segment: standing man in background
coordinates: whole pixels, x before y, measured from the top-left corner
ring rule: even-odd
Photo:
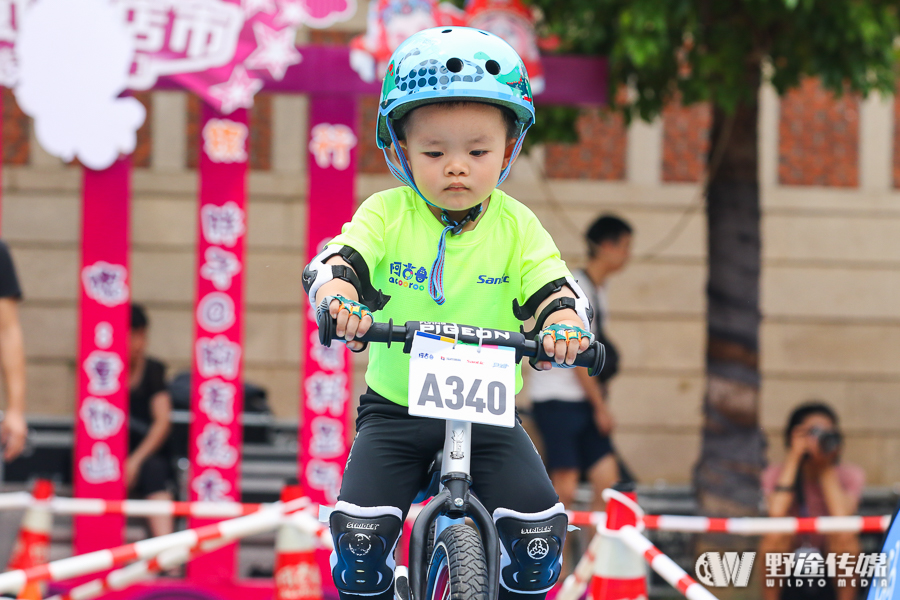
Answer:
[[[597,378],[590,377],[586,368],[561,369],[532,373],[530,379],[530,396],[533,402],[533,416],[544,442],[544,457],[551,480],[561,501],[569,509],[581,477],[585,476],[592,483],[595,493],[591,510],[603,510],[604,504],[599,492],[619,481],[621,475],[610,437],[615,425],[607,403],[607,382],[618,371],[618,354],[614,346],[605,335],[605,320],[607,315],[606,284],[608,276],[623,269],[629,259],[633,230],[629,224],[616,216],[604,215],[596,220],[587,231],[588,260],[584,268],[572,272],[594,308],[593,331],[598,340],[606,346],[606,361],[602,371]]]

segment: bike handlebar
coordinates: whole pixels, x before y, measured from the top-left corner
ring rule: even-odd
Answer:
[[[374,322],[365,335],[356,339],[363,342],[386,343],[389,347],[393,342],[404,343],[403,352],[410,353],[415,332],[420,331],[448,337],[464,343],[475,344],[482,342],[492,345],[514,348],[516,354],[516,363],[520,362],[523,357],[537,357],[537,361],[546,361],[555,362],[553,358],[547,355],[538,341],[527,339],[522,332],[515,332],[448,323],[408,321],[403,325],[395,325],[391,319],[388,323]],[[588,367],[590,376],[598,375],[605,361],[605,347],[599,341],[593,341],[585,352],[577,354],[574,366]],[[330,346],[332,340],[345,341],[336,335],[336,321],[325,312],[319,320],[319,341],[325,346]]]

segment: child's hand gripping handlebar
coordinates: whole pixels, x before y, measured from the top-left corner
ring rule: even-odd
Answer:
[[[516,352],[516,362],[520,362],[522,358],[538,355],[538,360],[553,362],[553,358],[545,353],[539,341],[526,339],[523,333],[447,323],[409,321],[403,326],[394,325],[392,320],[387,323],[373,323],[366,335],[356,338],[362,341],[391,344],[395,342],[404,344],[403,351],[409,353],[416,330],[452,338],[464,343],[479,344],[480,341],[486,344],[513,348]],[[577,355],[573,365],[587,367],[591,376],[598,374],[602,368],[605,360],[605,347],[599,342],[594,340],[585,351]],[[345,341],[336,335],[336,322],[327,312],[323,312],[318,319],[319,339],[324,346],[330,346],[332,340]]]

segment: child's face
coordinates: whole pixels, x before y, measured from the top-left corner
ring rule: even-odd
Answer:
[[[486,200],[497,185],[499,177],[509,160],[515,141],[507,139],[505,121],[499,108],[484,104],[468,103],[461,105],[448,106],[440,104],[427,105],[416,109],[410,116],[406,130],[406,141],[403,145],[415,182],[424,197],[437,206],[449,210],[465,210]]]

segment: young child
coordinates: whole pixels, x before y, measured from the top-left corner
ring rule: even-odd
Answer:
[[[378,142],[392,171],[406,186],[378,193],[366,200],[340,234],[305,268],[303,280],[311,302],[337,319],[336,331],[354,352],[364,349],[360,338],[374,322],[370,313],[381,309],[380,321],[438,321],[517,331],[521,320],[534,317],[545,351],[561,366],[569,365],[590,344],[589,304],[567,269],[550,236],[530,210],[495,187],[506,178],[534,116],[529,80],[521,59],[505,41],[484,31],[460,27],[427,29],[410,37],[394,52],[384,80],[377,129]],[[445,423],[408,415],[408,358],[400,344],[372,346],[366,376],[368,391],[361,396],[355,439],[331,523],[336,549],[332,556],[333,578],[343,600],[365,597],[392,598],[393,553],[403,520],[436,452],[443,448]],[[537,452],[519,423],[513,429],[474,424],[472,435],[472,490],[510,536],[501,535],[501,599],[523,595],[540,600],[558,579],[567,520]],[[365,534],[365,543],[347,547],[336,542],[345,533]],[[516,370],[516,393],[522,388],[521,372]],[[550,369],[551,362],[536,362],[536,368]]]

